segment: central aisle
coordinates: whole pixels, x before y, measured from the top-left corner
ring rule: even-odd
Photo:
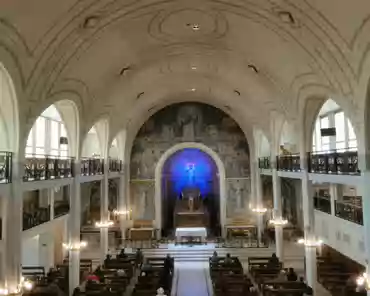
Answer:
[[[171,295],[182,296],[211,296],[212,294],[210,282],[209,271],[209,267],[207,262],[175,262],[175,281],[176,281],[174,289],[175,292]]]

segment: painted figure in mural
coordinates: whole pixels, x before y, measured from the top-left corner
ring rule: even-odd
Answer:
[[[177,121],[182,133],[182,137],[184,141],[194,141],[196,136],[201,132],[202,125],[201,121],[201,110],[195,106],[191,105],[187,106],[185,106],[179,109]]]
[[[237,182],[234,190],[235,194],[236,201],[236,205],[237,209],[241,209],[244,208],[243,193],[244,189],[240,183],[241,182]]]
[[[146,189],[145,188],[141,188],[140,193],[139,199],[138,218],[141,219],[145,219],[147,206],[148,204],[148,193]]]

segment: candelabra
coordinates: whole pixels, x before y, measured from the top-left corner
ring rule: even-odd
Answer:
[[[252,211],[258,214],[263,214],[267,212],[267,208],[253,208]]]
[[[300,244],[302,244],[307,247],[318,247],[322,245],[323,243],[323,241],[321,240],[308,240],[301,238],[303,239],[299,239],[298,242]]]
[[[87,246],[87,242],[82,241],[78,243],[70,243],[66,244],[68,243],[63,243],[63,247],[68,250],[73,251],[79,251],[81,249],[86,247]]]
[[[274,225],[277,226],[286,226],[284,225],[288,224],[288,220],[280,218],[277,218],[270,220],[269,223]]]
[[[95,225],[96,227],[101,228],[108,228],[114,225],[114,222],[112,221],[107,220],[109,221],[104,221],[96,222]]]

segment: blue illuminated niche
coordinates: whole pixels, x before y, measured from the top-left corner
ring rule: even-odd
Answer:
[[[166,162],[164,167],[164,171],[167,177],[172,182],[172,190],[179,196],[183,190],[187,188],[198,188],[203,196],[213,192],[214,188],[214,180],[217,175],[217,168],[213,159],[206,153],[199,149],[193,148],[186,148],[173,154]]]

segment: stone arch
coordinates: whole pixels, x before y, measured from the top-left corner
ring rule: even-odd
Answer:
[[[0,107],[0,151],[5,151],[18,152],[19,144],[19,115],[17,97],[13,81],[11,77],[5,68],[0,62]]]
[[[52,104],[48,105],[40,114],[42,114],[46,111],[52,106],[56,109],[57,112],[61,119],[61,120],[65,127],[67,135],[68,143],[68,155],[74,157],[78,157],[79,155],[78,150],[79,152],[80,122],[79,113],[78,108],[74,101],[66,99],[57,101]],[[25,151],[26,147],[26,143],[32,129],[38,117],[33,121],[32,126],[29,126],[26,132],[27,138],[24,139],[23,148],[22,150]]]
[[[177,144],[173,146],[164,153],[160,158],[155,168],[155,224],[156,228],[160,229],[162,224],[162,218],[161,201],[162,191],[161,176],[164,164],[166,163],[166,160],[170,158],[176,152],[186,148],[193,148],[198,149],[202,151],[211,157],[215,163],[217,167],[219,176],[220,192],[220,214],[221,228],[223,232],[226,221],[226,177],[225,167],[221,159],[216,152],[207,146],[201,143],[191,142],[183,142]]]
[[[292,123],[293,122],[287,122],[289,121],[285,120],[284,121],[281,128],[280,133],[278,137],[278,141],[279,147],[283,146],[285,150],[291,153],[297,153],[299,150],[298,143],[299,145],[299,135],[295,129]]]
[[[93,125],[89,131],[85,136],[82,146],[81,157],[91,157],[95,154],[101,158],[107,158],[109,154],[109,123],[107,119],[101,119]]]

